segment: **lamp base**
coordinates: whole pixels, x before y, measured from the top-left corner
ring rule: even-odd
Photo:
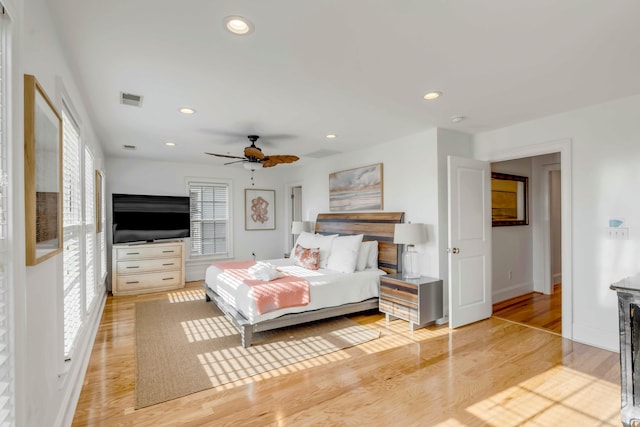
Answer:
[[[406,279],[415,279],[421,276],[418,270],[418,254],[414,249],[413,251],[413,246],[409,246],[403,253],[402,258],[402,266],[403,268],[402,277]]]

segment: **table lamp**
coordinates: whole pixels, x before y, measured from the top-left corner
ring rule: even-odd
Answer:
[[[424,224],[418,223],[409,223],[396,224],[394,231],[394,244],[405,244],[405,249],[402,255],[402,269],[403,278],[416,278],[420,277],[418,262],[418,254],[415,250],[415,244],[423,243],[427,241],[426,230]]]

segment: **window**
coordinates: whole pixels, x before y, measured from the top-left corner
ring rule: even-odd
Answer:
[[[230,203],[229,199],[230,183],[226,182],[207,182],[203,180],[188,181],[190,198],[191,224],[190,253],[191,257],[204,256],[231,256],[229,232],[231,227],[230,220]]]
[[[82,170],[79,128],[65,105],[62,110],[63,128],[63,227],[64,240],[63,265],[64,273],[64,353],[65,359],[69,358],[83,319],[82,289],[81,288],[83,280],[82,273],[83,226],[82,221]]]
[[[84,211],[85,257],[85,313],[89,312],[97,296],[96,289],[97,279],[96,281],[95,266],[96,261],[95,252],[96,235],[95,222],[95,196],[94,192],[95,176],[93,157],[89,149],[85,146],[84,167],[84,184],[85,188],[84,199],[85,213]]]
[[[0,3],[0,426],[15,426],[14,364],[13,323],[12,325],[13,314],[11,301],[12,297],[11,280],[11,267],[8,237],[9,209],[11,201],[8,196],[9,180],[11,176],[8,172],[9,163],[8,148],[8,127],[9,121],[5,113],[10,109],[7,93],[10,64],[8,64],[8,36],[10,21],[4,10]]]

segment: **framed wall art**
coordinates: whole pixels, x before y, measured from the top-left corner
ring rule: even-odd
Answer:
[[[62,122],[59,114],[43,89],[33,75],[24,75],[24,148],[26,255],[26,265],[35,265],[61,252],[63,239],[62,234]]]
[[[245,230],[275,230],[275,190],[245,189]]]
[[[505,226],[528,225],[528,177],[493,172],[491,176],[492,216],[492,226]]]
[[[329,201],[330,211],[380,210],[383,210],[383,163],[371,165],[332,173],[329,176]]]

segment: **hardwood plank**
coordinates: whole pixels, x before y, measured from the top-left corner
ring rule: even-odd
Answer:
[[[558,334],[562,334],[562,301],[561,284],[556,284],[551,295],[547,295],[536,292],[532,292],[497,303],[493,305],[493,316],[507,320],[550,331]]]
[[[201,282],[190,282],[184,290],[134,296],[108,298],[73,422],[73,426],[257,426],[358,425],[385,426],[406,425],[453,426],[578,425],[620,426],[620,391],[618,354],[563,339],[559,336],[494,318],[453,330],[443,326],[432,326],[411,332],[404,321],[398,319],[388,324],[380,313],[355,315],[351,318],[362,325],[382,330],[380,339],[251,378],[138,410],[133,410],[134,368],[134,306],[136,301],[166,298],[181,300],[202,297]]]

